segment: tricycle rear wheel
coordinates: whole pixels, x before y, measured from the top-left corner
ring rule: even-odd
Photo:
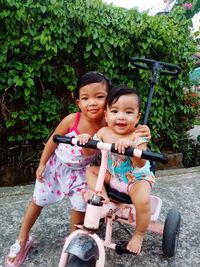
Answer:
[[[162,246],[162,248],[164,256],[168,257],[172,257],[175,256],[177,250],[179,234],[180,230],[181,216],[178,210],[174,209],[170,209],[166,217],[164,228]]]

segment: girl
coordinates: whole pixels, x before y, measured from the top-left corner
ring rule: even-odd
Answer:
[[[93,162],[98,154],[94,150],[92,155],[84,156],[81,148],[73,147],[69,145],[63,144],[58,145],[54,143],[52,138],[55,134],[71,136],[76,136],[85,132],[92,136],[101,128],[105,125],[104,111],[106,98],[111,85],[108,79],[100,73],[96,72],[88,72],[79,79],[76,90],[77,102],[80,112],[66,116],[59,124],[51,136],[46,144],[40,159],[39,165],[36,171],[36,182],[32,200],[27,208],[18,237],[14,245],[11,246],[10,251],[6,259],[6,267],[18,267],[23,263],[30,248],[32,246],[33,240],[29,233],[32,227],[39,216],[43,207],[53,204],[61,200],[65,197],[69,198],[72,207],[71,212],[71,231],[76,230],[75,225],[83,223],[86,205],[81,193],[82,189],[86,189],[86,181],[85,176],[86,166]],[[140,135],[150,135],[148,127],[139,127]]]
[[[132,252],[139,254],[141,250],[144,234],[148,226],[150,219],[150,194],[152,185],[155,179],[153,174],[150,170],[150,163],[148,161],[134,157],[132,158],[127,156],[114,153],[108,153],[108,165],[105,179],[105,183],[110,185],[113,188],[129,195],[136,209],[136,228],[132,238],[127,245],[127,249]],[[135,89],[124,86],[119,86],[111,90],[107,98],[105,117],[107,124],[108,125],[97,132],[96,137],[102,141],[108,143],[115,143],[115,148],[120,153],[124,154],[126,148],[131,146],[146,150],[147,148],[147,138],[141,137],[136,131],[136,126],[140,118],[140,98],[138,93]],[[87,182],[90,189],[94,190],[99,170],[99,166],[92,166],[87,168],[86,173]],[[90,136],[86,134],[78,137],[81,143],[86,143]],[[105,188],[104,187],[102,193],[107,203],[108,197]],[[92,150],[84,149],[84,154],[90,154]]]

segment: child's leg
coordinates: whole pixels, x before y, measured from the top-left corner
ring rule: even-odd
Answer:
[[[20,244],[21,250],[23,250],[29,237],[29,233],[32,227],[39,216],[41,212],[42,209],[43,208],[37,205],[32,201],[31,201],[25,213],[24,217],[20,230],[18,237],[19,242]],[[7,259],[11,262],[14,262],[15,258],[9,258]]]
[[[95,190],[95,188],[96,184],[99,171],[99,167],[97,166],[90,166],[92,167],[88,167],[86,171],[86,178],[89,189],[93,192],[91,192],[92,194]],[[105,177],[104,182],[105,184],[109,184],[110,182],[110,175],[107,171]],[[108,198],[106,190],[104,186],[103,185],[102,192],[102,196],[106,199],[104,200],[108,200]]]
[[[75,225],[80,225],[78,224],[82,225],[84,222],[85,212],[75,211],[77,210],[72,209],[71,212],[70,224],[71,232],[75,231],[77,229]]]
[[[150,199],[151,187],[149,182],[144,180],[143,180],[136,182],[131,188],[129,193],[136,210],[136,228],[132,238],[129,242],[127,246],[127,249],[135,253],[140,253],[143,240],[145,232],[149,224],[151,215],[150,212]]]

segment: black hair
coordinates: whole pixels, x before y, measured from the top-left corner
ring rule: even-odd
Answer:
[[[132,94],[135,95],[137,95],[138,99],[138,107],[140,112],[141,106],[141,101],[140,96],[136,88],[131,88],[125,85],[118,85],[120,86],[113,87],[108,94],[106,101],[106,106],[111,107],[111,105],[117,102],[120,96]]]
[[[77,85],[75,91],[75,98],[78,99],[79,99],[79,94],[80,88],[81,88],[89,84],[96,83],[104,83],[106,86],[107,91],[109,92],[112,87],[112,83],[111,82],[106,76],[99,72],[95,71],[91,71],[82,75],[78,80]]]

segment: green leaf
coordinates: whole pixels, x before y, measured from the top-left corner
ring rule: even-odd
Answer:
[[[0,81],[3,83],[7,82],[6,81],[6,77],[5,73],[0,73]]]
[[[29,117],[25,114],[20,114],[19,117],[19,119],[23,121],[23,120],[27,120],[28,118]]]
[[[8,139],[9,142],[13,142],[17,139],[13,136],[10,136]]]
[[[8,120],[10,121],[6,121],[6,126],[7,128],[12,127],[13,127],[15,123],[13,123],[13,120]]]
[[[8,50],[8,47],[6,46],[1,46],[1,52],[2,54],[6,54]]]
[[[18,116],[18,112],[12,112],[11,117],[13,118],[17,118]]]
[[[16,85],[17,86],[22,86],[23,85],[23,81],[19,76],[15,76],[13,81]]]
[[[101,44],[100,41],[99,43],[97,39],[95,42],[95,44],[98,48],[98,50],[101,46]]]
[[[23,139],[24,138],[20,135],[18,135],[16,139],[18,141],[22,141]]]
[[[105,38],[104,37],[100,37],[99,40],[102,44],[103,43],[105,42]]]
[[[91,50],[93,46],[93,44],[91,43],[87,43],[86,46],[86,50],[87,52]]]
[[[41,6],[41,10],[43,14],[46,12],[47,8],[46,6]]]
[[[26,137],[28,140],[33,139],[33,135],[30,133],[29,132],[26,136]]]
[[[25,9],[23,8],[19,9],[18,9],[15,15],[15,16],[18,21],[22,20],[20,19],[23,18],[25,14]]]
[[[76,37],[77,36],[72,36],[71,39],[74,44],[77,44],[77,40],[78,41]]]
[[[93,33],[93,36],[94,40],[98,38],[98,32],[97,31]]]
[[[91,53],[88,53],[84,52],[84,59],[85,59],[89,58],[90,54]]]
[[[37,119],[37,115],[35,114],[31,116],[32,121],[34,121],[34,123]]]
[[[23,64],[19,62],[16,62],[15,64],[15,68],[18,70],[22,70],[23,66]]]
[[[26,84],[30,89],[33,85],[34,87],[34,81],[30,78],[29,77],[26,81]]]
[[[10,77],[7,82],[8,84],[8,86],[10,86],[14,83],[13,78]]]
[[[33,72],[34,68],[31,66],[29,66],[28,69],[29,72]]]
[[[75,34],[77,38],[80,38],[81,34],[81,32],[79,28],[78,28],[74,31],[74,35]]]
[[[29,96],[30,96],[30,90],[26,88],[24,91],[26,97]]]
[[[114,44],[114,40],[111,36],[109,39],[108,37],[108,41],[112,46]]]
[[[42,116],[43,115],[39,114],[37,116],[40,121],[42,120]]]
[[[48,39],[48,37],[46,37],[43,33],[40,37],[40,42],[43,46],[44,45],[47,43]]]
[[[110,46],[106,43],[103,43],[103,47],[106,53],[107,52],[110,50]]]
[[[92,50],[92,52],[97,58],[99,55],[99,50],[96,48]]]

